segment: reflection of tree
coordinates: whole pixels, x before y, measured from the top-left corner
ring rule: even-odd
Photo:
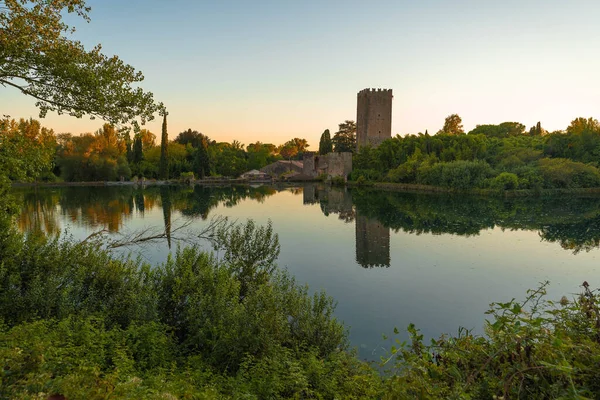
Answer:
[[[139,189],[140,190],[137,190],[134,196],[135,198],[135,202],[136,208],[139,213],[143,215],[145,211],[145,202],[144,197],[143,190]]]
[[[577,197],[566,199],[562,197],[526,198],[511,199],[389,192],[360,188],[346,189],[321,185],[305,185],[303,189],[303,203],[308,204],[319,204],[325,215],[337,214],[339,218],[347,222],[355,221],[355,213],[370,220],[376,220],[384,227],[416,234],[427,233],[435,234],[476,235],[482,230],[492,228],[538,230],[543,241],[558,242],[563,248],[574,252],[587,251],[600,247],[600,197]],[[247,199],[261,201],[277,192],[276,188],[267,186],[253,187],[238,186],[230,187],[208,187],[204,186],[168,188],[168,193],[163,193],[164,187],[151,186],[143,189],[129,186],[92,187],[14,188],[14,193],[21,201],[22,207],[17,222],[22,231],[55,234],[60,232],[60,215],[65,216],[73,222],[95,229],[102,228],[112,232],[120,231],[124,220],[131,218],[134,209],[141,213],[151,211],[161,200],[166,224],[175,209],[186,216],[208,218],[210,211],[219,206],[232,207]]]
[[[363,189],[353,189],[352,198],[358,213],[378,220],[385,226],[393,229],[418,234],[424,233],[439,234],[446,233],[465,236],[476,235],[482,230],[498,226],[504,229],[539,230],[542,241],[559,242],[562,247],[576,253],[582,250],[588,251],[600,245],[600,197],[582,197],[570,198],[567,202],[563,197],[505,199],[501,198],[484,198],[461,196],[400,193]]]
[[[134,206],[133,188],[129,187],[63,187],[61,188],[22,188],[15,191],[23,198],[22,209],[18,223],[23,231],[42,231],[47,234],[58,233],[60,229],[58,218],[58,211],[57,204],[60,204],[60,213],[69,218],[72,222],[84,224],[92,228],[104,227],[111,232],[117,232],[122,225],[123,220],[130,217]]]
[[[241,201],[247,199],[251,199],[259,202],[263,202],[265,198],[277,193],[277,190],[272,187],[264,186],[257,187],[235,186],[230,187],[216,186],[203,186],[197,185],[191,190],[179,190],[173,193],[174,197],[173,206],[184,215],[189,216],[200,216],[203,220],[207,219],[210,211],[220,205],[227,207],[234,207]]]
[[[169,249],[171,248],[171,188],[168,186],[161,186],[160,189],[161,200],[163,213],[163,217],[166,237]]]
[[[131,217],[133,209],[133,187],[67,187],[61,189],[61,193],[60,204],[63,215],[68,215],[72,222],[82,223],[93,228],[104,227],[111,232],[118,232],[120,229],[124,220]]]
[[[540,229],[540,237],[544,240],[551,242],[559,242],[562,248],[566,250],[572,250],[575,255],[582,250],[589,251],[600,246],[600,216],[597,217],[577,223],[572,224],[566,223],[562,223],[553,225],[545,226]]]
[[[59,201],[59,195],[56,191],[44,192],[42,193],[36,188],[25,190],[19,190],[18,193],[21,203],[21,211],[18,216],[17,223],[21,231],[33,233],[43,233],[49,235],[56,235],[60,233],[60,226],[57,213],[57,205]]]

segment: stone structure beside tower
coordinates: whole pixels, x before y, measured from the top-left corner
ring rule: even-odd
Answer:
[[[357,133],[357,150],[364,146],[370,145],[375,148],[385,140],[391,138],[392,102],[393,97],[392,93],[392,89],[364,89],[357,93],[357,117],[356,121]]]

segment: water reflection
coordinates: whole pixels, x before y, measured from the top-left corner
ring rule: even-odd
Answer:
[[[390,229],[382,224],[377,218],[367,216],[355,210],[351,192],[345,188],[312,185],[304,186],[303,201],[305,205],[319,204],[324,215],[337,214],[339,219],[347,223],[355,222],[355,238],[356,262],[364,268],[381,267],[390,267]]]
[[[481,231],[498,227],[504,229],[537,231],[542,241],[556,243],[575,254],[600,247],[600,197],[558,197],[510,199],[388,192],[360,188],[350,189],[311,184],[292,188],[264,186],[252,187],[208,187],[204,186],[186,187],[137,187],[131,186],[107,187],[19,188],[14,190],[22,205],[17,221],[21,231],[55,234],[60,233],[62,220],[92,229],[105,229],[111,232],[119,232],[126,221],[160,207],[169,246],[173,212],[205,220],[217,206],[235,207],[248,198],[259,203],[283,190],[300,196],[304,205],[318,205],[325,216],[336,215],[340,221],[355,224],[356,262],[364,267],[390,266],[390,230],[416,234],[447,234],[463,236],[478,235]]]

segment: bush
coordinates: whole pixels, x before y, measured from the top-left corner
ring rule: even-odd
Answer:
[[[386,381],[386,398],[413,398],[526,399],[567,398],[571,399],[600,398],[600,378],[597,373],[600,357],[600,296],[591,292],[584,282],[584,292],[574,301],[570,301],[565,297],[558,303],[545,299],[545,284],[536,290],[529,291],[527,299],[522,302],[493,303],[488,313],[493,318],[486,322],[486,336],[475,336],[469,330],[461,329],[457,337],[442,337],[428,345],[423,344],[423,335],[411,324],[408,329],[411,341],[392,351],[389,361],[393,361],[394,376]]]
[[[600,171],[595,167],[566,159],[558,158],[545,158],[538,161],[539,172],[543,179],[545,188],[579,188],[596,187],[600,186]]]
[[[431,165],[423,163],[417,172],[417,179],[419,183],[456,189],[461,190],[466,190],[474,188],[483,187],[485,181],[492,173],[491,167],[485,162],[480,160],[470,161],[458,160],[460,161],[444,162]]]
[[[251,222],[216,233],[219,258],[197,248],[180,249],[162,265],[153,267],[127,259],[116,259],[98,243],[78,243],[32,235],[23,237],[10,228],[0,236],[0,351],[4,370],[0,387],[0,398],[27,398],[41,393],[46,397],[58,393],[70,398],[119,397],[144,398],[160,392],[179,397],[230,396],[235,398],[292,397],[361,398],[367,393],[379,390],[380,381],[375,372],[348,353],[347,331],[333,316],[334,301],[323,293],[309,295],[307,287],[298,285],[287,273],[276,269],[275,262],[279,252],[278,238],[270,226],[257,227]]]
[[[376,181],[380,181],[382,177],[382,174],[378,171],[374,169],[354,169],[350,175],[350,180],[354,181],[358,180],[361,176],[366,180],[375,182]]]
[[[516,189],[519,185],[519,179],[516,174],[506,172],[502,172],[492,180],[490,184],[491,188],[499,190],[512,190]]]
[[[194,181],[195,180],[194,173],[192,172],[182,172],[179,179],[180,179],[181,182],[188,183],[188,184]]]

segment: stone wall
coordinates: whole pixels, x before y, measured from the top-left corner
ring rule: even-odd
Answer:
[[[303,160],[303,174],[309,177],[317,177],[325,173],[329,177],[335,177],[340,176],[346,178],[352,171],[352,153],[330,153],[326,155],[321,155],[311,152],[305,152]]]
[[[363,89],[357,95],[357,149],[363,146],[369,145],[376,147],[385,140],[391,138],[392,102],[393,96],[392,89]]]

